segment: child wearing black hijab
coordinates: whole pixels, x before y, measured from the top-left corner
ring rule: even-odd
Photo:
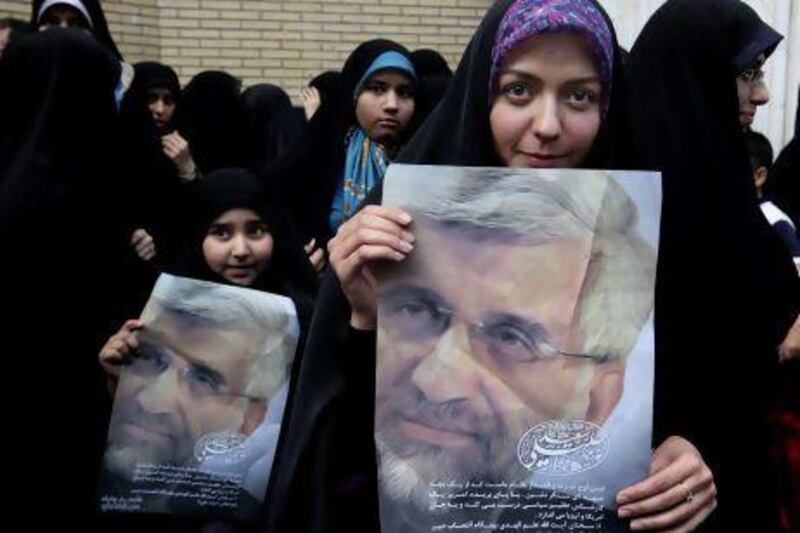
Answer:
[[[645,26],[628,57],[629,95],[637,167],[662,171],[663,203],[656,300],[656,377],[655,430],[657,436],[684,435],[695,444],[713,472],[719,492],[719,506],[706,527],[711,531],[775,531],[777,527],[767,454],[767,436],[763,407],[778,361],[776,350],[800,310],[796,272],[758,209],[740,118],[736,78],[764,62],[782,38],[740,0],[672,0],[660,8]],[[676,512],[698,504],[697,490],[692,501],[683,502]],[[643,495],[628,494],[634,502]]]
[[[218,170],[190,184],[182,241],[184,245],[179,262],[169,272],[180,276],[255,289],[289,297],[296,306],[301,332],[300,353],[313,308],[318,282],[317,277],[307,260],[302,246],[289,222],[286,213],[265,190],[260,180],[245,169],[228,168]],[[113,391],[122,365],[126,365],[135,354],[138,346],[135,332],[143,328],[141,321],[132,319],[126,321],[116,333],[109,338],[99,354],[99,360],[108,377],[109,390]],[[138,517],[125,519],[137,532],[142,527],[164,526],[166,531],[204,531],[203,524],[211,526],[209,520],[196,517]],[[227,523],[213,523],[221,531],[251,531],[249,527]],[[297,357],[292,372],[295,376],[300,363]],[[288,408],[283,420],[289,418]]]
[[[227,168],[215,171],[188,186],[185,215],[182,226],[182,250],[176,264],[166,270],[175,275],[219,283],[237,285],[287,296],[293,300],[297,308],[302,330],[306,330],[313,307],[318,282],[284,210],[267,193],[259,179],[245,169]],[[124,327],[119,331],[129,333],[137,328]]]

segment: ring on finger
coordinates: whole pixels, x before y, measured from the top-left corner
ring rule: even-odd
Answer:
[[[690,503],[694,500],[695,496],[688,484],[687,485],[686,481],[681,481],[679,484],[684,490],[686,494],[685,501],[686,503]]]

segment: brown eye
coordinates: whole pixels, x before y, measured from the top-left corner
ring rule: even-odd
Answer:
[[[527,86],[520,82],[515,82],[503,86],[501,91],[513,104],[522,104],[527,102],[530,98],[531,94]]]
[[[397,93],[399,97],[406,99],[413,99],[414,97],[414,93],[412,88],[407,86],[403,86],[405,87],[400,87],[397,89]]]
[[[213,224],[209,229],[207,235],[212,236],[220,240],[228,240],[231,236],[231,231],[229,227],[225,225],[221,224]]]
[[[269,234],[267,225],[262,222],[253,222],[247,224],[247,233],[249,237],[254,238],[260,238],[264,236]]]
[[[599,94],[594,90],[582,88],[577,88],[570,91],[567,97],[568,103],[573,107],[580,110],[590,108],[599,102]]]
[[[364,90],[377,95],[381,95],[386,92],[386,88],[383,84],[371,83],[366,85]]]

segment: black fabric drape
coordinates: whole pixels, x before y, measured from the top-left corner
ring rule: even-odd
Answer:
[[[411,59],[419,80],[415,98],[416,107],[414,131],[421,125],[431,112],[441,100],[449,86],[453,73],[443,56],[434,50],[430,49],[419,49],[411,53]]]
[[[781,152],[770,171],[765,190],[765,196],[771,200],[791,218],[799,235],[800,235],[800,88],[798,94],[798,106],[795,118],[795,134],[793,139]]]
[[[174,119],[175,129],[188,141],[193,158],[201,174],[205,175],[217,169],[240,166],[239,147],[240,92],[241,82],[229,74],[221,71],[205,71],[198,74],[184,87],[180,106],[176,111]]]
[[[0,236],[5,251],[0,273],[4,306],[7,310],[3,332],[5,369],[8,380],[2,391],[9,431],[24,438],[24,447],[7,440],[3,452],[21,459],[8,463],[5,476],[10,488],[7,512],[34,528],[49,523],[80,525],[91,523],[95,486],[104,436],[107,396],[97,360],[100,343],[115,321],[114,313],[126,296],[126,229],[119,216],[129,186],[118,172],[118,126],[114,93],[120,65],[95,39],[80,30],[56,28],[27,37],[11,49],[0,65]]]
[[[641,33],[628,58],[630,116],[633,120],[635,164],[639,167],[663,172],[663,205],[656,298],[656,388],[655,421],[656,441],[674,433],[693,441],[715,474],[719,492],[719,507],[707,529],[723,531],[772,531],[775,526],[766,454],[766,429],[761,408],[777,362],[776,348],[798,311],[797,276],[757,207],[743,134],[739,125],[736,77],[762,53],[770,54],[780,37],[739,0],[671,0],[656,12]]]
[[[265,173],[270,165],[295,145],[301,137],[305,126],[294,111],[288,96],[282,88],[269,84],[259,84],[250,87],[242,94],[241,117],[240,124],[241,130],[240,134],[243,166],[261,174]]]

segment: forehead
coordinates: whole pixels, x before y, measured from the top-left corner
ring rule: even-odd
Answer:
[[[533,74],[546,67],[548,72],[553,71],[567,75],[590,76],[599,76],[597,61],[587,40],[583,35],[577,32],[559,32],[537,35],[525,41],[508,54],[501,67],[501,74],[511,70],[518,70]]]
[[[47,9],[43,16],[43,18],[51,17],[72,19],[79,18],[83,19],[83,15],[75,8],[66,4],[57,4]]]
[[[556,264],[578,262],[580,258],[589,257],[592,241],[592,234],[587,231],[584,236],[559,238],[549,237],[538,238],[534,234],[529,237],[508,230],[461,224],[445,223],[422,216],[416,219],[413,232],[425,250],[426,262],[456,262],[470,269],[485,273],[519,265],[524,268],[530,261]]]
[[[406,74],[395,70],[384,70],[373,75],[368,79],[367,83],[372,83],[377,82],[386,84],[392,86],[410,85],[412,82],[411,78]]]
[[[234,208],[226,211],[221,215],[215,219],[213,223],[224,224],[243,223],[257,221],[262,221],[261,217],[254,211],[248,208]]]
[[[165,97],[170,97],[174,96],[172,90],[168,88],[164,87],[151,87],[147,89],[147,94],[152,96]]]
[[[253,324],[238,322],[234,328],[219,328],[204,322],[197,322],[186,316],[159,307],[156,320],[144,330],[142,337],[143,342],[159,345],[168,349],[188,362],[203,365],[220,373],[231,383],[240,382],[254,360],[258,356],[257,349],[264,344],[263,333]]]
[[[473,320],[479,320],[487,313],[510,313],[544,324],[553,334],[568,331],[582,289],[591,254],[592,241],[589,234],[586,238],[573,238],[533,244],[518,238],[510,239],[506,236],[493,240],[484,234],[478,242],[472,236],[457,229],[423,221],[415,224],[414,231],[418,247],[405,263],[400,265],[387,288],[395,282],[422,286],[435,292],[447,303]]]

